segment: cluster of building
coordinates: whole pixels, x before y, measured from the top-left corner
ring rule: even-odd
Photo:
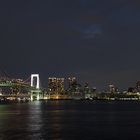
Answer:
[[[86,83],[83,85],[82,85],[77,81],[76,77],[70,77],[66,79],[62,78],[53,77],[49,77],[48,80],[48,86],[45,96],[46,94],[47,98],[57,98],[64,99],[62,98],[73,99],[99,99],[118,100],[133,99],[135,100],[140,99],[140,81],[138,82],[137,83],[135,87],[129,87],[127,91],[120,92],[116,86],[111,84],[112,85],[109,85],[107,90],[105,91],[97,91],[96,87],[90,87],[88,83]]]
[[[48,97],[49,98],[53,98],[70,99],[80,99],[91,98],[92,94],[95,93],[96,89],[97,88],[90,88],[88,84],[89,83],[85,83],[85,85],[83,86],[80,84],[78,82],[76,78],[77,77],[70,77],[66,79],[62,78],[51,77],[49,78],[48,79],[48,86],[46,94]]]
[[[73,93],[75,94],[73,95],[79,94],[79,98],[80,96],[80,92],[81,94],[80,89],[81,91],[80,87],[80,84],[77,83],[77,79],[75,77],[71,77],[67,79],[67,82],[65,82],[65,78],[59,78],[53,77],[49,77],[48,80],[48,86],[46,94],[50,96],[48,97],[56,98],[54,97],[59,98],[72,98]]]
[[[140,81],[138,81],[134,87],[129,87],[127,91],[122,91],[120,92],[116,86],[112,84],[108,85],[107,90],[103,91],[100,91],[95,88],[97,87],[90,87],[88,83],[80,84],[76,77],[61,78],[55,77],[49,77],[48,80],[48,84],[47,88],[44,89],[40,88],[39,75],[37,74],[33,74],[31,77],[31,83],[26,83],[24,80],[20,79],[14,79],[0,78],[0,93],[1,97],[4,96],[10,96],[17,95],[15,96],[26,95],[30,95],[30,93],[32,93],[33,97],[41,99],[89,99],[98,100],[102,99],[109,100],[140,100]]]

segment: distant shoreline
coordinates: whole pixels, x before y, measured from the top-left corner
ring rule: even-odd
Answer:
[[[89,99],[46,99],[48,100],[44,99],[37,101],[39,102],[54,101],[87,101],[92,102],[96,101],[105,102],[127,102],[125,101],[130,102],[136,101],[134,102],[140,102],[140,99],[132,99],[128,98],[130,99],[91,99],[93,100]],[[30,101],[23,101],[11,100],[7,100],[5,101],[0,101],[0,105],[5,104],[14,103],[12,104],[17,103],[24,103],[35,102],[38,100]]]

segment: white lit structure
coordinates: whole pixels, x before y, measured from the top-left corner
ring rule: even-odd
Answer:
[[[40,94],[39,96],[40,90],[39,92],[40,87],[40,83],[39,74],[31,74],[31,87],[35,87],[36,89],[37,90],[33,90],[31,93],[31,102],[33,99],[33,94],[36,93],[36,99],[39,100],[40,98]],[[36,84],[34,80],[36,79]]]
[[[40,82],[39,78],[39,74],[31,74],[31,87],[35,86],[34,85],[34,79],[36,78],[37,79],[36,86],[35,85],[36,89],[39,89],[40,87],[39,80]]]

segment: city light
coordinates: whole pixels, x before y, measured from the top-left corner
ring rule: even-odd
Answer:
[[[76,77],[70,77],[66,78],[62,77],[49,77],[48,80],[48,84],[47,88],[44,88],[40,86],[40,81],[39,74],[31,74],[31,76],[28,80],[30,81],[24,81],[23,79],[17,78],[19,79],[14,79],[0,78],[0,100],[7,100],[28,101],[40,100],[61,99],[74,99],[97,100],[140,100],[140,82],[136,82],[135,86],[133,87],[129,87],[127,91],[126,90],[122,91],[119,91],[119,88],[114,84],[109,84],[105,91],[101,91],[95,87],[97,86],[90,85],[87,81],[83,84],[80,83]]]

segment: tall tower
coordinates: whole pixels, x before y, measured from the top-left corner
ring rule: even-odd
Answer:
[[[57,78],[55,77],[49,77],[48,80],[48,89],[51,93],[56,92],[57,84]]]
[[[111,93],[115,93],[116,88],[115,87],[113,84],[110,84],[109,87],[109,92]]]
[[[39,75],[40,74],[31,74],[31,87],[35,87],[36,89],[31,90],[31,98],[30,96],[32,102],[34,95],[38,101],[40,98],[40,85],[39,80],[40,82]]]
[[[48,82],[48,89],[51,94],[59,94],[63,92],[64,90],[64,78],[63,78],[49,77]]]
[[[62,93],[64,90],[64,78],[57,78],[57,89],[58,93]]]
[[[68,88],[72,88],[73,86],[77,85],[77,82],[76,77],[69,77],[68,80]]]
[[[39,89],[40,88],[40,84],[39,83],[40,80],[39,80],[39,74],[31,74],[31,87],[36,87],[36,89]],[[36,83],[35,83],[35,79],[36,79]],[[36,85],[35,84],[36,84]]]
[[[140,82],[139,80],[136,84],[137,91],[140,92]]]

